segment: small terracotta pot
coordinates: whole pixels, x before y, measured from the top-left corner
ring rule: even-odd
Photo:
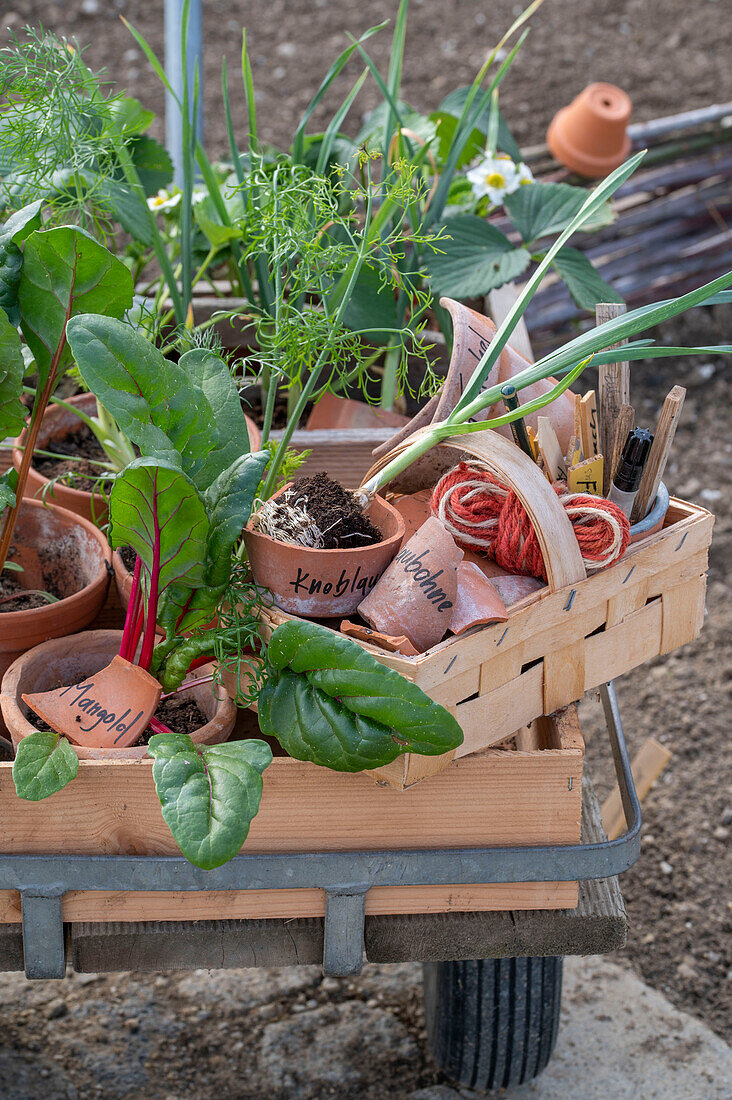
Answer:
[[[400,427],[408,423],[410,418],[397,412],[385,410],[362,401],[340,397],[327,392],[315,404],[305,425],[306,430],[387,427]]]
[[[115,550],[112,554],[112,564],[114,575],[114,582],[120,602],[125,610],[129,605],[131,596],[133,577],[133,573],[129,571],[119,551]]]
[[[628,95],[617,86],[607,83],[591,83],[570,104],[555,115],[547,132],[547,143],[555,159],[575,173],[590,179],[604,177],[619,166],[627,157],[631,144],[627,129],[632,109],[632,103]]]
[[[77,489],[57,482],[46,496],[49,501],[100,526],[108,521],[108,509],[102,494]],[[54,450],[53,443],[71,437],[83,426],[83,422],[71,412],[62,406],[51,404],[45,413],[39,431],[37,447],[43,450]],[[49,479],[37,471],[31,463],[24,493],[26,498],[40,499],[42,491],[48,483]],[[88,416],[96,416],[97,408],[96,397],[89,392],[68,398],[68,403],[77,407]],[[20,448],[25,442],[27,434],[26,428],[15,442],[13,453],[13,464],[18,471],[24,453]]]
[[[122,631],[100,630],[77,635],[72,639],[56,639],[38,646],[19,657],[4,674],[0,696],[0,707],[16,751],[21,740],[36,730],[26,717],[27,711],[21,699],[22,695],[51,690],[60,686],[79,682],[108,665],[119,651],[122,637]],[[227,740],[235,724],[237,708],[222,689],[212,692],[210,683],[189,689],[208,722],[190,735],[197,744],[218,744]],[[123,748],[96,748],[78,745],[71,745],[79,758],[85,760],[114,759],[142,759],[148,753],[145,744]],[[195,679],[210,674],[212,666],[208,665],[195,670]]]
[[[35,609],[0,613],[0,675],[25,651],[50,639],[61,638],[80,631],[96,618],[105,600],[110,578],[111,553],[104,536],[91,522],[55,506],[45,506],[39,501],[24,500],[20,510],[12,544],[15,549],[10,558],[23,566],[23,572],[16,575],[24,586],[30,588],[44,588],[43,569],[58,568],[57,585],[67,594],[57,602]],[[52,552],[62,550],[63,554],[55,562]]]
[[[384,536],[380,543],[351,549],[313,549],[278,541],[252,529],[252,519],[243,533],[255,583],[273,592],[276,604],[287,612],[308,617],[341,617],[351,613],[372,589],[396,554],[405,531],[404,521],[395,508],[377,495],[368,509],[367,515]],[[291,485],[286,485],[275,496],[283,494]]]

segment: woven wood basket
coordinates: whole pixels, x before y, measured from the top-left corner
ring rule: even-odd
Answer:
[[[461,459],[478,459],[518,494],[537,531],[549,579],[546,587],[511,606],[507,622],[478,627],[460,636],[451,636],[415,658],[390,653],[361,642],[380,662],[396,669],[455,715],[464,732],[464,742],[455,752],[438,757],[405,756],[373,773],[379,780],[401,789],[445,768],[453,759],[494,746],[523,726],[581,698],[585,692],[697,637],[703,622],[708,548],[715,517],[704,509],[672,497],[663,529],[632,545],[621,561],[587,577],[572,527],[552,487],[536,465],[511,442],[489,430],[472,436],[450,439],[430,451],[390,484],[390,489],[408,494],[430,486]],[[270,631],[290,616],[274,608],[264,612],[264,631]],[[368,476],[380,470],[405,447],[405,442],[377,463]]]

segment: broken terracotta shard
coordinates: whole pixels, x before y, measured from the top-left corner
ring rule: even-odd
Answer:
[[[66,736],[70,742],[88,747],[109,748],[124,748],[133,745],[148,724],[158,705],[162,692],[161,684],[146,671],[116,655],[109,665],[79,683],[46,692],[21,695],[23,700],[51,729]]]
[[[431,516],[402,548],[372,591],[358,607],[359,614],[374,629],[391,636],[406,635],[419,653],[423,652],[443,638],[449,627],[457,594],[457,568],[464,555],[439,520]]]
[[[458,565],[457,572],[458,585],[455,605],[450,623],[450,631],[458,635],[476,625],[508,620],[508,612],[497,590],[475,563],[463,561]]]

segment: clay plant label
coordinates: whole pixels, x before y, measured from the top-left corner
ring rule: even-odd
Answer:
[[[22,699],[47,725],[73,743],[87,747],[110,748],[124,748],[134,744],[148,724],[158,705],[162,692],[161,684],[146,671],[116,655],[110,664],[80,683],[41,693],[23,694]]]
[[[359,614],[375,630],[391,636],[406,635],[418,651],[422,652],[442,639],[449,628],[457,594],[457,568],[464,555],[439,520],[431,516],[401,549],[373,590],[359,606]]]
[[[451,633],[460,634],[473,626],[507,620],[508,612],[497,590],[476,564],[468,561],[462,561],[457,568],[458,582],[457,595],[450,624]]]

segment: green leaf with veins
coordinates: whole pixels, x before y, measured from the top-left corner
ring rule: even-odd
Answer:
[[[76,227],[64,226],[43,231],[33,231],[25,242],[18,298],[21,314],[21,328],[36,361],[41,387],[46,383],[53,360],[61,370],[70,362],[70,351],[64,344],[67,321],[78,314],[88,312],[104,312],[109,318],[121,316],[133,303],[133,279],[127,267],[86,232]]]
[[[159,596],[169,584],[183,584],[194,588],[202,581],[209,524],[203,502],[194,484],[178,466],[161,458],[140,458],[131,463],[115,478],[110,495],[110,517],[109,540],[113,548],[131,546],[139,556],[149,578],[153,569],[154,561],[158,560]]]
[[[0,306],[7,314],[13,325],[17,326],[20,322],[20,313],[17,300],[22,264],[22,255],[19,245],[29,234],[41,225],[40,213],[44,200],[40,199],[30,204],[10,215],[0,227]]]
[[[169,184],[173,176],[173,167],[171,158],[166,149],[154,139],[145,134],[132,140],[129,146],[132,161],[137,173],[146,196],[151,197]]]
[[[28,411],[20,400],[22,391],[25,366],[19,334],[3,310],[0,310],[0,439],[10,436],[17,436],[24,428]]]
[[[18,747],[12,771],[15,788],[19,797],[29,801],[40,801],[61,790],[76,777],[79,767],[79,758],[65,737],[55,732],[36,731],[23,738]]]
[[[0,475],[0,516],[6,507],[14,507],[16,500],[17,472],[13,467]],[[3,568],[14,568],[13,563],[6,562]],[[20,569],[19,565],[14,567]]]
[[[291,756],[342,771],[358,771],[387,764],[405,752],[436,756],[456,748],[464,739],[459,725],[450,713],[398,673],[382,664],[355,642],[314,623],[291,619],[274,630],[267,649],[267,679],[258,700],[259,724],[263,734],[276,737]]]
[[[471,214],[464,214],[446,220],[444,224],[448,236],[439,242],[440,251],[427,255],[425,265],[435,294],[461,299],[481,296],[519,276],[530,263],[530,255],[526,249],[515,247],[504,234],[482,219]]]
[[[212,350],[195,348],[185,353],[180,357],[178,365],[188,378],[201,390],[206,401],[210,405],[218,434],[218,445],[208,452],[204,469],[199,480],[200,485],[208,485],[242,455],[250,450],[248,431],[237,387],[229,368],[223,359]]]
[[[187,734],[157,734],[149,739],[148,752],[153,759],[153,776],[164,819],[183,854],[191,863],[206,870],[220,866],[238,853],[247,836],[251,821],[258,811],[263,788],[262,774],[272,760],[272,753],[265,741],[245,740],[213,746],[195,745]]]
[[[72,319],[66,327],[69,343],[84,382],[108,411],[128,438],[139,447],[143,454],[160,454],[174,461],[177,453],[183,470],[198,485],[209,454],[218,446],[219,438],[212,409],[195,382],[180,365],[165,358],[140,331],[122,321],[100,315],[88,315]]]
[[[542,237],[558,234],[569,225],[587,200],[590,193],[587,189],[562,183],[530,183],[521,185],[504,199],[504,205],[515,227],[524,242],[528,244]],[[582,226],[583,232],[610,225],[615,220],[611,205],[608,200],[600,206]]]
[[[557,253],[552,265],[565,283],[573,299],[580,308],[593,311],[599,302],[623,302],[622,298],[602,277],[583,253],[575,248],[565,246]]]

